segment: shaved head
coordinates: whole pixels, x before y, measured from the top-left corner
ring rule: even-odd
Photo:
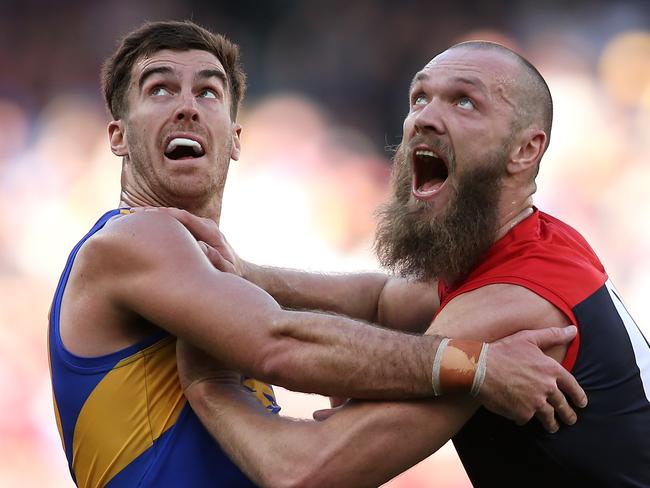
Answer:
[[[515,116],[513,122],[513,130],[520,130],[530,127],[535,127],[545,131],[547,138],[545,148],[549,145],[553,115],[553,102],[547,83],[537,69],[526,59],[514,51],[502,45],[492,42],[476,40],[463,42],[450,47],[446,52],[458,49],[485,51],[490,51],[501,54],[514,60],[519,70],[513,83],[508,84],[515,103]]]

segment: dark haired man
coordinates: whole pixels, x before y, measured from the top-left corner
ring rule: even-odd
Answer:
[[[283,310],[265,291],[236,276],[214,270],[197,241],[177,220],[162,212],[129,212],[133,207],[178,207],[214,223],[219,221],[223,189],[230,160],[240,156],[240,129],[235,118],[245,88],[236,45],[187,21],[146,24],[126,37],[104,67],[103,85],[106,102],[114,118],[107,127],[112,152],[122,158],[122,188],[119,208],[106,213],[73,250],[57,288],[50,316],[49,351],[57,422],[73,478],[79,486],[252,486],[248,478],[226,457],[186,403],[176,374],[175,337],[196,345],[247,377],[237,378],[267,411],[277,412],[271,387],[250,377],[300,390],[362,398],[424,398],[432,396],[432,365],[441,337],[400,334],[339,316]],[[572,376],[537,349],[568,342],[574,335],[558,330],[528,333],[487,346],[474,340],[450,345],[465,361],[458,372],[445,361],[433,377],[452,380],[466,394],[471,390],[495,410],[522,421],[529,419],[547,397],[564,421],[573,422],[576,416],[560,391],[558,384],[579,404],[585,397]],[[426,304],[398,314],[395,293],[388,290],[375,307],[388,324],[406,329],[420,324],[432,307]],[[394,286],[401,294],[418,287],[398,282]],[[553,427],[553,408],[540,418]]]
[[[501,45],[477,41],[456,45],[434,58],[414,77],[410,92],[410,110],[404,122],[403,142],[396,154],[392,200],[383,208],[377,235],[377,252],[382,263],[398,272],[436,285],[438,310],[428,332],[454,338],[491,341],[520,330],[522,323],[548,327],[571,323],[579,326],[579,338],[570,345],[551,349],[547,353],[573,372],[591,399],[576,425],[549,436],[536,422],[520,427],[481,408],[468,397],[420,402],[355,402],[321,422],[296,422],[266,415],[217,363],[179,341],[179,374],[191,405],[222,446],[252,479],[264,485],[375,487],[429,455],[452,437],[474,487],[650,487],[650,346],[626,310],[593,250],[574,229],[531,206],[539,164],[548,145],[552,116],[551,95],[542,77],[528,61]],[[282,303],[305,307],[324,304],[313,290],[329,289],[328,277],[258,267],[239,260],[213,226],[172,210],[200,240],[219,247],[205,249],[215,267],[238,272],[266,289]],[[443,342],[440,348],[443,363],[448,355]],[[350,300],[364,301],[360,294],[351,293]]]

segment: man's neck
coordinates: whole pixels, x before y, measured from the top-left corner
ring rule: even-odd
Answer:
[[[532,214],[534,210],[533,205],[532,193],[525,196],[508,197],[506,194],[499,205],[499,228],[495,237],[495,241],[503,237],[513,228]]]
[[[120,200],[119,207],[137,208],[148,207],[174,207],[182,209],[200,217],[209,218],[219,224],[221,208],[221,199],[216,196],[208,202],[169,202],[151,193],[145,192],[132,192],[127,189],[122,188],[120,195]]]

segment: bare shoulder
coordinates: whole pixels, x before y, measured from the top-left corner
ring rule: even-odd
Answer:
[[[188,252],[194,255],[200,251],[196,242],[185,228],[175,219],[161,212],[138,212],[117,217],[107,223],[105,227],[91,237],[81,248],[78,258],[83,266],[89,273],[104,277],[123,272],[131,273],[151,266],[168,265],[186,258]]]
[[[508,284],[491,284],[457,296],[445,306],[433,322],[431,331],[443,335],[488,341],[493,341],[524,329],[536,329],[568,325],[571,321],[560,310],[548,301],[525,287]]]
[[[110,353],[137,342],[153,333],[157,327],[134,310],[133,304],[144,301],[155,285],[161,291],[165,285],[175,286],[173,278],[178,278],[181,270],[193,271],[192,263],[202,264],[202,260],[207,262],[195,241],[179,223],[167,215],[156,212],[142,212],[117,217],[110,221],[82,245],[76,258],[68,281],[62,303],[60,329],[63,342],[70,351],[81,356],[99,356]]]

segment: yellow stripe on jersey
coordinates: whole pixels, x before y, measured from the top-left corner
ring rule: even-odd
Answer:
[[[53,394],[53,402],[56,425],[60,436],[62,446],[65,453],[65,445],[62,425],[59,412],[58,405],[56,401],[56,399]]]
[[[250,378],[246,378],[242,380],[242,385],[248,388],[255,396],[265,408],[269,409],[273,407],[277,408],[274,392],[271,386],[263,382]]]
[[[175,338],[169,337],[119,362],[102,380],[88,397],[79,415],[75,428],[73,440],[73,470],[79,487],[92,487],[105,485],[118,473],[152,445],[154,441],[175,423],[185,402],[177,376],[175,349]]]

